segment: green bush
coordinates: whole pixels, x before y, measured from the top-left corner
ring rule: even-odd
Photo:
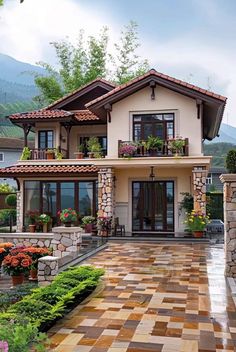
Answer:
[[[0,193],[9,193],[14,192],[14,188],[7,183],[0,183]]]
[[[10,215],[11,216],[13,217],[13,221],[15,224],[16,220],[16,209],[1,209],[0,212],[0,223],[4,223],[8,224],[10,219]]]
[[[5,201],[5,203],[9,206],[16,207],[16,205],[17,199],[16,194],[8,194],[10,195],[6,196]]]
[[[26,283],[28,284],[24,284],[16,286],[8,290],[6,290],[0,291],[0,312],[2,312],[6,311],[7,308],[21,299],[25,296],[30,294],[34,287],[35,289],[36,285],[35,283]]]
[[[229,173],[236,173],[236,149],[232,149],[228,151],[226,158],[226,167]]]

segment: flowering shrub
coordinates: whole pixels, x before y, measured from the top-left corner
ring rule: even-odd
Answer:
[[[95,221],[95,217],[91,216],[85,216],[82,218],[82,222],[85,226],[85,224],[93,224]]]
[[[31,257],[32,261],[31,269],[37,269],[38,265],[38,259],[44,256],[51,255],[51,250],[47,248],[33,247],[33,246],[31,247],[27,247],[23,249],[22,248],[22,253],[24,253]]]
[[[30,225],[31,223],[32,225],[37,223],[39,215],[39,211],[37,210],[31,210],[27,212],[26,215],[28,217]]]
[[[71,208],[69,208],[58,212],[59,217],[60,215],[60,220],[65,223],[66,222],[75,222],[77,219],[77,215],[76,211]]]
[[[7,341],[0,341],[0,351],[4,352],[8,352],[9,350],[8,346],[9,348]]]
[[[204,231],[206,226],[209,222],[209,217],[206,215],[200,210],[198,211],[194,210],[190,213],[187,213],[187,218],[185,222],[184,222],[187,226],[189,231],[190,230],[191,232],[200,231]]]
[[[1,243],[0,246],[0,264],[4,259],[7,255],[8,255],[10,251],[13,246],[13,244],[9,242],[5,242],[7,243]]]
[[[137,146],[136,146],[132,144],[124,144],[120,146],[119,151],[120,154],[125,157],[132,157],[137,150]]]
[[[24,273],[28,272],[32,264],[32,260],[30,256],[26,254],[22,253],[19,253],[15,255],[9,254],[4,258],[3,263],[2,262],[4,272],[10,275],[19,275],[20,273]]]
[[[108,217],[98,217],[97,220],[97,224],[99,229],[102,230],[110,230],[111,228],[112,218]]]
[[[51,221],[51,217],[49,215],[45,214],[41,214],[40,216],[39,214],[38,221],[40,224],[47,224]]]

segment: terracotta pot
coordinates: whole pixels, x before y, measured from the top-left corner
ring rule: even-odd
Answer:
[[[193,231],[193,234],[195,238],[202,238],[203,236],[203,231]]]
[[[72,226],[72,222],[64,222],[64,226],[67,227],[71,227]]]
[[[31,224],[27,227],[29,227],[29,232],[34,233],[35,233],[36,225],[35,224]]]
[[[38,270],[36,269],[31,269],[30,272],[30,276],[31,280],[37,280]]]
[[[45,223],[43,225],[43,232],[46,233],[48,232],[48,225],[49,224]]]
[[[87,233],[91,233],[93,228],[93,224],[85,224],[85,232]]]
[[[84,157],[84,153],[82,152],[78,152],[76,153],[77,159],[83,159]]]
[[[89,152],[88,154],[89,158],[94,158],[94,152]]]
[[[17,275],[12,275],[12,282],[13,286],[19,285],[23,283],[24,279],[24,275],[25,274],[21,273]]]
[[[101,236],[103,237],[107,237],[108,235],[108,231],[106,230],[101,230]]]
[[[46,156],[47,160],[53,160],[55,155],[55,153],[53,152],[46,152]]]

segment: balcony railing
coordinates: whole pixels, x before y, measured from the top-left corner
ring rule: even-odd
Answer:
[[[31,153],[30,160],[39,160],[52,159],[62,159],[66,158],[66,150],[61,148],[47,148],[43,149],[39,148],[33,148],[35,149],[31,149]]]
[[[189,156],[189,143],[188,138],[183,139],[179,138],[175,138],[177,139],[172,139],[164,140],[162,145],[158,147],[154,148],[147,148],[147,144],[146,141],[139,141],[138,143],[133,141],[126,141],[118,140],[118,156],[121,157],[172,157],[177,155],[180,156]]]

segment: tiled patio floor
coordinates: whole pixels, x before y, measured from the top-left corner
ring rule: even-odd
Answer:
[[[86,262],[106,269],[105,284],[104,290],[85,304],[79,306],[52,328],[49,333],[51,337],[52,347],[50,351],[73,352],[179,352],[236,351],[236,314],[235,307],[224,277],[224,253],[221,245],[211,247],[206,244],[194,244],[116,243],[110,243],[108,248]]]

